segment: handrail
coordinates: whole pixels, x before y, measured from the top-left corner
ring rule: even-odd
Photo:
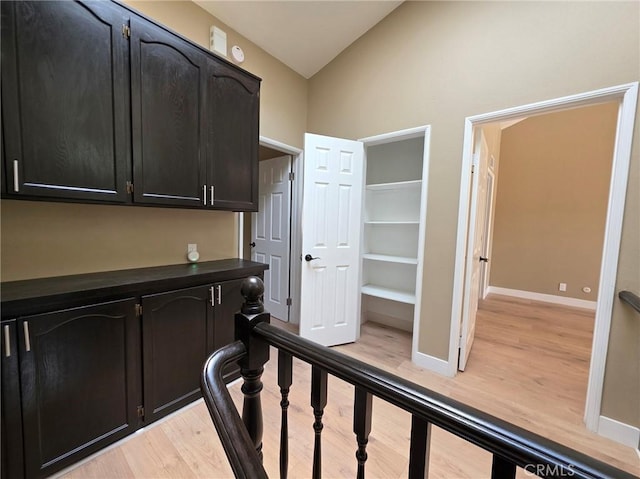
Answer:
[[[628,291],[620,291],[618,295],[620,299],[624,302],[628,304],[636,311],[640,313],[640,297],[632,292]]]
[[[239,478],[266,478],[267,474],[262,465],[262,412],[260,400],[262,368],[269,359],[270,346],[278,349],[278,382],[282,396],[282,419],[280,465],[281,478],[287,478],[287,422],[288,394],[292,379],[292,357],[311,363],[311,403],[315,420],[313,426],[315,437],[313,460],[313,478],[321,478],[321,446],[322,418],[327,399],[327,375],[331,374],[355,386],[354,407],[354,431],[357,441],[358,478],[365,478],[366,447],[371,429],[371,399],[375,396],[410,413],[412,417],[409,463],[409,478],[427,477],[431,424],[435,425],[484,449],[493,454],[491,478],[495,479],[516,478],[516,465],[540,477],[573,477],[587,479],[631,479],[635,476],[574,450],[390,373],[269,324],[270,316],[264,309],[260,299],[264,291],[260,279],[249,278],[243,283],[242,292],[245,299],[241,312],[235,315],[236,336],[239,340],[217,351],[208,359],[201,379],[204,397],[234,473]],[[238,361],[244,381],[242,388],[244,402],[241,420],[224,383],[222,373],[224,366],[232,361]]]
[[[356,386],[362,387],[378,397],[405,410],[482,448],[500,456],[521,467],[533,464],[549,465],[549,470],[562,466],[573,478],[635,478],[628,473],[550,440],[423,387],[356,359],[318,344],[266,323],[260,323],[253,329],[254,333],[266,339],[269,344]]]
[[[236,341],[213,353],[207,360],[201,378],[201,388],[208,408],[226,454],[236,478],[249,479],[268,478],[266,471],[250,437],[246,427],[239,415],[223,379],[224,366],[247,355],[246,346],[240,341]]]

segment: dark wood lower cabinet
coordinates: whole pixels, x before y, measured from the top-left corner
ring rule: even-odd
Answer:
[[[16,324],[16,319],[1,322],[1,374],[0,378],[1,386],[0,410],[1,426],[0,440],[2,445],[0,452],[1,471],[0,477],[10,479],[24,477],[22,430],[22,413],[21,409]]]
[[[241,291],[242,280],[232,280],[219,283],[215,285],[215,290],[217,294],[214,309],[213,333],[214,345],[213,349],[215,350],[232,342],[235,340],[235,313],[239,311],[243,302]],[[229,364],[225,370],[224,375],[225,383],[240,377],[240,367],[236,364]]]
[[[2,283],[2,317],[0,325],[1,400],[0,405],[1,430],[0,439],[1,479],[44,478],[64,468],[201,397],[200,376],[205,360],[214,350],[235,340],[234,316],[244,302],[240,292],[243,277],[253,275],[262,277],[267,265],[239,259],[228,259],[189,265],[175,265]],[[228,382],[240,375],[235,363],[224,374]]]
[[[217,283],[213,285],[166,292],[142,297],[142,316],[144,399],[144,423],[154,421],[201,397],[200,376],[205,360],[213,351],[235,340],[234,315],[240,309],[243,299],[240,292],[242,279]],[[239,377],[239,367],[234,363],[226,368],[224,379],[228,382]]]
[[[136,299],[127,299],[118,301],[19,318],[17,327],[20,361],[20,375],[23,424],[25,473],[26,477],[44,477],[60,469],[134,431],[138,426],[137,406],[141,403],[139,345],[140,332],[135,310]]]
[[[151,422],[187,404],[200,397],[200,374],[205,360],[212,350],[212,313],[209,301],[209,289],[205,286],[145,296],[142,297],[144,404],[145,422]]]

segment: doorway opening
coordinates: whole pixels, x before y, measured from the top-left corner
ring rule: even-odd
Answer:
[[[287,322],[298,323],[300,308],[300,263],[294,259],[300,255],[300,244],[299,207],[302,191],[299,171],[302,163],[302,150],[262,136],[259,140],[259,212],[248,214],[239,213],[238,224],[238,253],[239,257],[269,264],[269,269],[265,271],[265,307],[275,318]]]
[[[611,164],[601,260],[599,265],[599,284],[597,294],[594,332],[584,419],[589,430],[597,430],[599,418],[605,365],[612,311],[624,206],[637,99],[638,83],[620,86],[467,118],[465,126],[457,250],[455,271],[449,361],[450,372],[453,376],[458,365],[459,349],[469,345],[474,338],[466,336],[473,327],[469,321],[474,307],[471,292],[475,286],[471,278],[479,258],[473,250],[479,239],[476,233],[479,178],[473,174],[480,156],[475,153],[479,129],[492,123],[509,121],[614,101],[618,106],[615,139]]]

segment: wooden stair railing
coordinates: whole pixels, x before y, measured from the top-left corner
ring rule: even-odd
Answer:
[[[557,477],[631,479],[633,475],[478,410],[365,363],[270,325],[270,316],[264,309],[260,300],[264,290],[260,278],[250,277],[243,282],[242,291],[245,301],[241,311],[235,315],[237,341],[214,353],[206,362],[201,380],[204,398],[236,478],[268,478],[262,463],[262,414],[260,402],[261,380],[264,365],[269,359],[270,345],[278,349],[278,383],[281,393],[281,411],[280,478],[287,478],[288,454],[288,396],[292,381],[292,357],[311,363],[311,404],[313,408],[315,443],[311,472],[314,479],[321,478],[322,415],[327,401],[327,378],[329,373],[355,386],[353,431],[355,435],[354,449],[357,462],[357,478],[365,478],[366,450],[372,419],[372,397],[375,396],[412,414],[409,450],[409,479],[428,478],[429,452],[431,425],[435,425],[493,453],[491,479],[516,478],[516,467],[524,468],[527,474],[545,478]],[[244,398],[242,419],[238,413],[222,378],[223,367],[234,360],[239,362],[244,383],[242,387]]]
[[[640,313],[640,297],[634,293],[629,291],[620,291],[618,295],[621,300],[631,306],[636,312]]]

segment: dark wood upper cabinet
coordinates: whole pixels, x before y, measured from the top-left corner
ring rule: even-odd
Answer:
[[[259,100],[260,80],[244,75],[225,63],[210,59],[207,83],[207,100],[209,117],[207,135],[209,177],[208,182],[215,187],[214,208],[238,211],[258,211],[258,161],[259,121]]]
[[[107,2],[70,2],[1,2],[2,20],[2,99],[6,190],[9,194],[80,200],[122,202],[127,201],[126,184],[130,172],[128,85],[129,53],[128,41],[123,35],[123,24],[127,23],[129,15],[118,6]]]
[[[47,1],[0,2],[2,17],[2,81],[3,197],[221,209],[237,211],[257,211],[259,108],[260,79],[244,71],[121,5],[113,2]]]
[[[134,201],[138,203],[162,204],[192,206],[204,206],[204,193],[208,193],[206,182],[205,143],[205,96],[206,57],[190,44],[150,23],[136,19],[131,19],[131,85],[133,140],[134,189]]]
[[[127,299],[118,301],[18,318],[18,335],[23,423],[25,473],[27,477],[44,477],[77,460],[134,431],[138,426],[137,406],[141,405],[139,348],[140,340],[139,321],[135,314],[135,299]]]

